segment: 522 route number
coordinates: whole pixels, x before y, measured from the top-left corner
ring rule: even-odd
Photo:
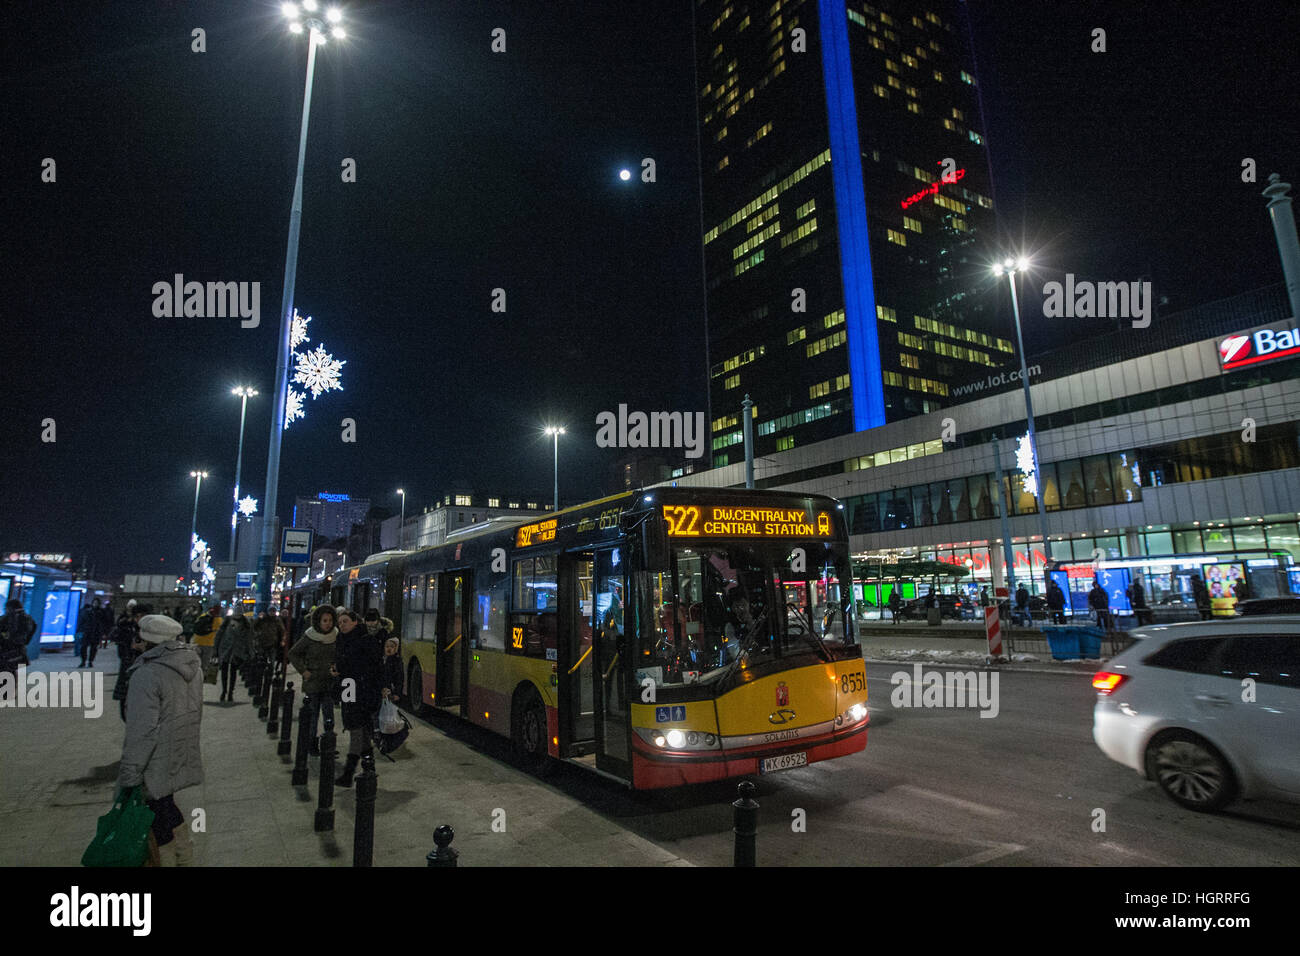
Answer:
[[[865,674],[860,673],[846,673],[841,675],[841,693],[850,693],[865,690]]]
[[[699,506],[673,506],[665,505],[663,510],[669,536],[699,536],[701,532],[699,526],[701,515],[701,510]]]

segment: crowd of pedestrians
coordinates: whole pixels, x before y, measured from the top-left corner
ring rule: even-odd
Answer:
[[[350,788],[361,758],[371,752],[380,708],[385,700],[398,701],[403,684],[397,638],[392,636],[393,623],[371,608],[362,619],[353,609],[323,605],[309,610],[304,632],[289,651],[288,659],[301,676],[306,699],[302,718],[311,726],[310,753],[319,754],[318,726],[322,717],[328,714],[332,723],[335,703],[340,703],[343,728],[349,732],[348,756],[335,784]]]

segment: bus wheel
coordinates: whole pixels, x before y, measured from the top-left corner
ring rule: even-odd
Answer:
[[[406,709],[411,712],[414,717],[425,717],[428,713],[428,706],[424,699],[423,680],[422,670],[417,660],[413,659],[408,668],[406,692]]]
[[[544,705],[534,689],[529,688],[516,694],[512,711],[512,739],[516,755],[522,766],[530,772],[543,776],[549,768],[550,762],[547,745],[547,719]]]

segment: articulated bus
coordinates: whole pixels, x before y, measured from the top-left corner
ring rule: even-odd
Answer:
[[[406,673],[405,703],[418,712],[434,707],[511,738],[523,761],[538,769],[552,758],[581,764],[636,788],[659,788],[781,770],[861,751],[866,745],[868,717],[864,663],[855,632],[847,532],[841,511],[831,498],[775,492],[714,489],[656,488],[607,498],[506,527],[490,527],[438,546],[411,552],[385,552],[323,580],[304,582],[291,592],[294,616],[321,601],[380,611],[395,623]]]

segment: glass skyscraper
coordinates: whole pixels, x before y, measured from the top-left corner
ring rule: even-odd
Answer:
[[[988,261],[996,252],[992,193],[977,82],[963,5],[957,0],[880,0],[876,4],[840,0],[696,0],[695,23],[713,462],[722,466],[743,457],[741,403],[746,393],[754,400],[756,455],[767,454],[936,409],[946,404],[950,389],[1012,361],[1011,314],[1000,309]]]

